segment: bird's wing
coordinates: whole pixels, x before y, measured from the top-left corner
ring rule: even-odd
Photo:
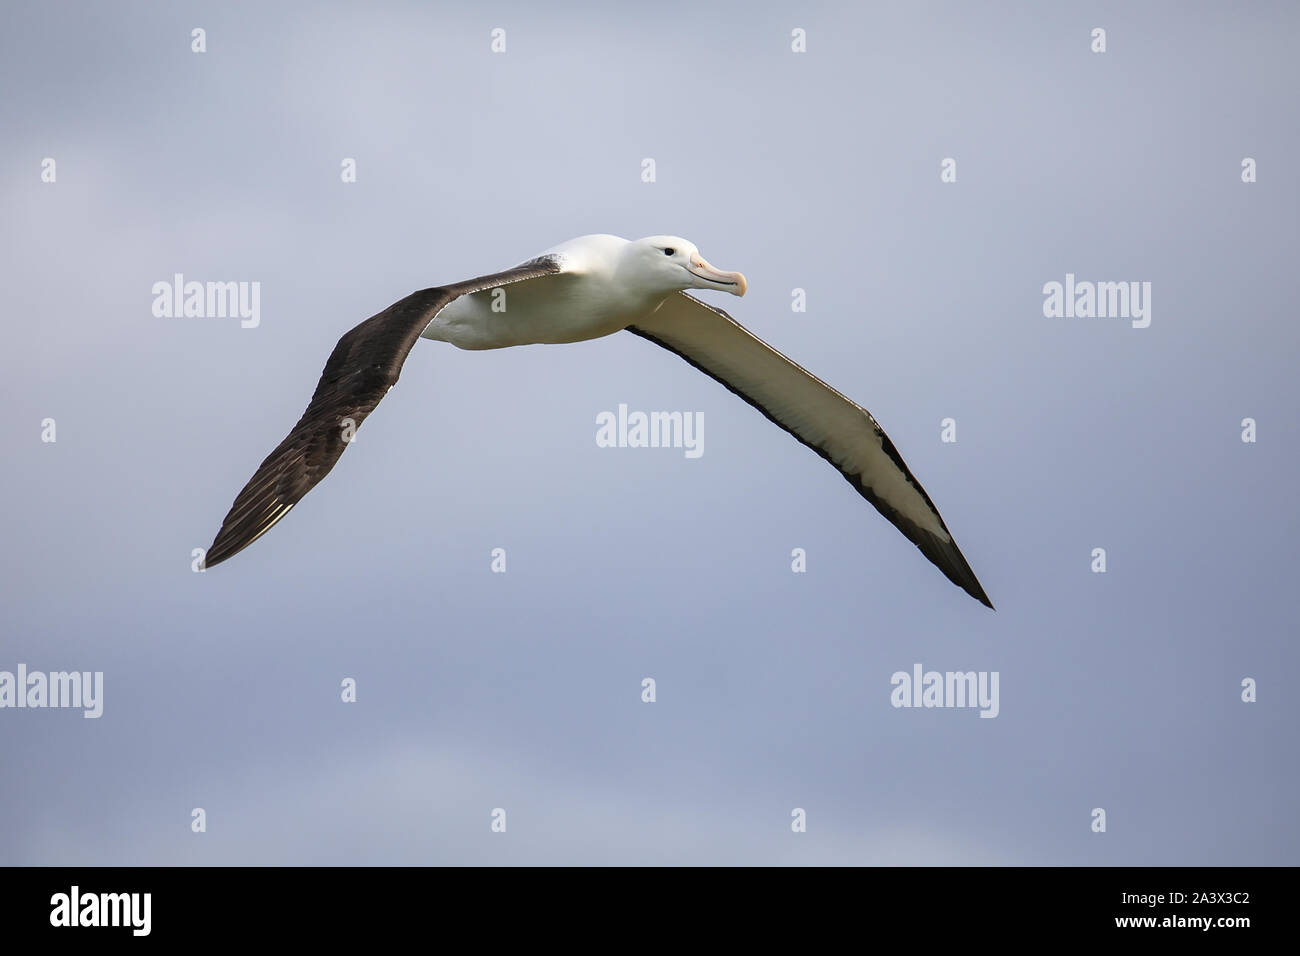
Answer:
[[[403,362],[425,328],[447,304],[462,295],[559,273],[562,265],[553,257],[540,257],[505,271],[446,286],[415,292],[354,327],[340,339],[326,363],[308,407],[285,439],[269,454],[234,501],[203,561],[209,569],[242,550],[271,528],[331,470],[347,446],[351,436],[399,378]]]
[[[682,292],[670,296],[654,313],[627,329],[673,352],[762,412],[766,417],[826,459],[955,584],[991,609],[991,602],[946,527],[936,507],[870,413],[753,335],[725,312]]]

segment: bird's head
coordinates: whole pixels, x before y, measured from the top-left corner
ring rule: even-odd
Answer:
[[[625,250],[626,264],[634,272],[637,282],[657,292],[669,293],[689,289],[711,289],[744,296],[747,286],[745,276],[738,272],[727,272],[713,267],[701,256],[697,247],[688,240],[673,236],[653,236],[632,241]]]

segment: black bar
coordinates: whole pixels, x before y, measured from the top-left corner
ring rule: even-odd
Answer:
[[[7,942],[32,937],[94,944],[112,937],[205,942],[279,938],[336,943],[348,936],[374,941],[413,928],[476,927],[493,933],[570,923],[580,937],[598,923],[635,939],[693,921],[743,937],[786,929],[816,936],[838,928],[865,942],[896,930],[918,939],[1008,940],[1097,938],[1181,943],[1199,938],[1231,943],[1260,929],[1282,931],[1288,920],[1278,917],[1295,873],[1287,868],[1202,868],[794,869],[571,869],[291,868],[60,868],[1,869],[0,920]],[[120,926],[51,925],[71,922],[73,886],[79,903],[77,921],[118,914]],[[102,898],[109,894],[149,894],[148,935],[143,934],[144,896]]]

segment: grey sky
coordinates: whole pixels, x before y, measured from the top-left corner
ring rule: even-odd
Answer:
[[[663,4],[8,4],[0,16],[0,253],[5,324],[0,669],[104,671],[104,714],[0,709],[0,863],[780,863],[1293,864],[1300,861],[1294,733],[1297,399],[1295,106],[1300,12],[1293,4]],[[718,305],[874,413],[933,498],[998,609],[992,614],[953,586],[824,462],[676,357],[626,333],[579,345],[471,353],[424,341],[338,468],[278,528],[225,566],[191,574],[190,549],[207,546],[235,494],[300,413],[339,334],[412,290],[499,269],[583,232],[686,235],[718,267],[746,272],[750,294]],[[890,674],[919,662],[928,669],[999,671],[1000,714],[890,707]],[[706,454],[596,447],[595,415],[619,406],[704,412]],[[261,321],[154,318],[150,287],[179,271],[192,279],[261,282]],[[1152,282],[1152,321],[1044,318],[1042,286],[1066,277]],[[489,572],[491,548],[507,548],[508,573]],[[1242,678],[1259,680],[1259,702],[1240,702]],[[489,832],[492,808],[508,810],[508,833]],[[190,53],[191,28],[206,28],[208,53]],[[489,52],[491,28],[507,29],[507,53]],[[1258,160],[1259,182],[1241,183],[1242,157]],[[1089,572],[1092,548],[1107,549],[1107,574]],[[357,703],[339,702],[342,678],[358,680]],[[807,809],[808,833],[790,833],[793,807]],[[342,158],[357,159],[358,182],[339,182]],[[1107,53],[1089,52],[1092,28],[1107,29]],[[1107,809],[1107,833],[1090,832],[1091,808]],[[790,572],[793,547],[807,549],[808,573]],[[657,680],[658,702],[640,702],[641,678]],[[207,833],[190,832],[191,808],[207,810]],[[792,28],[807,29],[807,53],[790,52]],[[944,157],[957,159],[957,183],[939,182]],[[57,160],[57,183],[40,182],[42,158]],[[1244,417],[1258,420],[1258,442],[1239,440]],[[808,312],[790,311],[793,288],[807,289]],[[945,417],[957,419],[957,443],[939,441]],[[656,159],[657,182],[640,182],[642,158]],[[57,420],[57,443],[40,442],[44,418]]]

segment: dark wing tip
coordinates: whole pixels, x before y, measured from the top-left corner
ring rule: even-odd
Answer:
[[[229,516],[222,525],[203,559],[203,569],[207,570],[229,559],[253,543],[290,512],[295,504],[276,501],[270,503],[258,513],[244,520],[232,521]]]
[[[881,444],[882,449],[922,499],[947,534],[946,540],[909,522],[863,487],[860,476],[851,480],[883,515],[898,527],[949,580],[991,610],[996,610],[951,535],[932,500],[910,470],[888,436],[872,416],[863,409]]]
[[[994,606],[976,577],[972,569],[951,537],[946,542],[931,533],[921,532],[912,539],[924,555],[937,567],[942,571],[949,580],[991,610],[995,610]]]
[[[925,557],[953,583],[985,606],[996,610],[950,533],[944,538],[910,520],[876,494],[873,489],[862,482],[860,476],[843,473],[852,486],[917,547]],[[899,457],[897,459],[908,478],[928,503],[929,499]],[[946,527],[935,509],[935,515],[946,533]]]

